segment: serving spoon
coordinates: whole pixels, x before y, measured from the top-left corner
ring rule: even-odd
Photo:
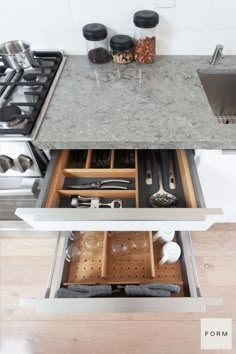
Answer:
[[[168,192],[164,190],[163,184],[163,180],[161,164],[161,161],[160,152],[156,157],[157,164],[158,170],[159,190],[153,194],[149,197],[149,202],[152,207],[157,208],[167,208],[176,207],[177,203],[177,198],[174,194],[168,193]]]

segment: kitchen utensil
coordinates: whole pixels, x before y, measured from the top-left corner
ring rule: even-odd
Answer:
[[[102,168],[103,166],[103,164],[102,151],[98,150],[97,153],[97,158],[96,165],[98,168]]]
[[[0,47],[0,57],[5,65],[10,68],[14,69],[18,71],[32,66],[34,62],[34,58],[33,53],[32,53],[30,48],[30,44],[22,40],[13,40],[15,41],[11,41],[1,44]]]
[[[176,189],[176,180],[174,170],[173,158],[173,154],[171,150],[170,149],[168,153],[169,157],[169,188],[172,190]]]
[[[92,157],[92,168],[108,168],[110,167],[111,151],[112,150],[93,150]]]
[[[162,265],[166,263],[173,263],[177,262],[180,257],[181,253],[181,249],[179,245],[175,242],[168,242],[162,247],[161,252],[161,260],[159,261],[159,265]]]
[[[111,285],[84,285],[74,284],[76,285],[71,285],[66,288],[62,288],[58,289],[55,295],[56,298],[84,298],[97,297],[101,296],[103,297],[112,295],[112,289]]]
[[[88,190],[95,189],[117,189],[126,190],[127,188],[127,186],[122,186],[116,185],[118,186],[108,184],[113,183],[130,184],[131,182],[127,180],[115,179],[113,180],[108,180],[98,181],[87,183],[86,183],[75,185],[66,186],[66,188],[78,190],[83,190],[90,189]]]
[[[112,200],[110,203],[103,203],[101,200],[101,198],[95,197],[89,198],[78,196],[73,196],[71,202],[71,207],[78,208],[84,207],[91,208],[98,208],[102,207],[115,208],[122,208],[122,201],[119,199]]]
[[[120,150],[117,154],[118,167],[119,166],[121,168],[134,168],[135,164],[135,161],[134,150]]]
[[[139,296],[158,297],[170,297],[172,292],[173,293],[179,293],[181,288],[177,285],[173,284],[153,283],[153,284],[130,285],[126,285],[124,288],[125,292],[127,296]]]
[[[103,162],[103,166],[104,168],[108,168],[110,167],[111,151],[109,150],[103,150],[103,156],[102,158]]]
[[[163,181],[161,163],[161,158],[158,153],[156,160],[157,161],[158,173],[159,185],[159,189],[157,192],[150,196],[149,201],[150,205],[153,207],[158,208],[162,208],[175,207],[177,204],[177,198],[176,196],[165,191],[163,187]]]
[[[151,157],[151,153],[152,152],[148,151],[146,153],[146,184],[148,185],[152,185],[152,168]]]
[[[161,230],[160,231],[154,234],[152,240],[153,238],[153,242],[157,241],[163,244],[169,242],[170,242],[174,239],[175,233],[175,231]]]

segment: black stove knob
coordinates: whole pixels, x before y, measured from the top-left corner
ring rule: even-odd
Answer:
[[[14,166],[14,162],[13,159],[5,155],[0,155],[0,172],[3,173],[7,172],[10,169]]]
[[[33,163],[32,159],[26,155],[22,154],[21,155],[20,154],[16,160],[16,164],[20,172],[23,173],[31,167]]]

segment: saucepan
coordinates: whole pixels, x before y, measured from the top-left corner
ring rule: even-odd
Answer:
[[[34,61],[34,57],[32,52],[31,49],[30,44],[22,40],[13,40],[15,41],[11,41],[1,44],[0,45],[0,62],[1,62],[6,66],[10,68],[14,69],[18,71],[32,66]]]

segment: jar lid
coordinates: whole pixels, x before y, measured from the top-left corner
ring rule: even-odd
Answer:
[[[87,40],[91,41],[95,41],[104,40],[107,36],[107,28],[103,24],[95,23],[90,23],[92,24],[88,24],[83,27],[83,35]]]
[[[140,28],[152,28],[156,27],[159,22],[159,15],[155,11],[147,10],[143,10],[135,13],[134,16],[133,20],[135,25]]]
[[[113,36],[110,40],[110,43],[111,49],[116,50],[128,50],[133,48],[134,46],[133,40],[130,36],[126,35],[115,35],[117,36]]]

